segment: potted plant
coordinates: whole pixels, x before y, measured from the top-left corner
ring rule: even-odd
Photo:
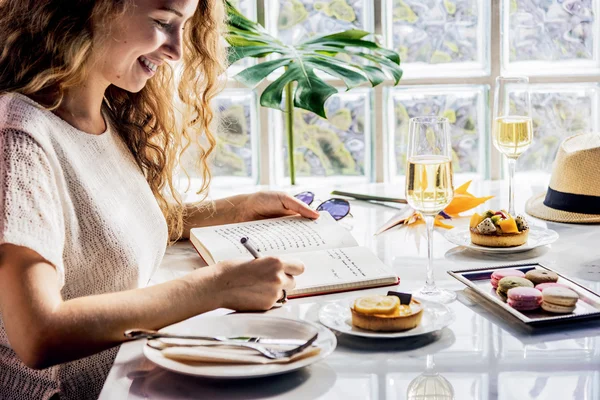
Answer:
[[[260,58],[276,53],[278,57],[249,67],[238,73],[234,78],[252,89],[275,71],[282,69],[282,73],[266,87],[260,97],[261,106],[279,109],[285,113],[286,129],[288,142],[291,184],[295,185],[293,117],[295,107],[311,111],[323,118],[327,118],[324,105],[327,99],[339,91],[319,77],[315,71],[319,70],[343,81],[348,90],[369,83],[374,87],[380,84],[387,78],[386,71],[393,80],[394,86],[398,84],[402,76],[399,54],[365,38],[370,32],[353,29],[328,35],[313,37],[295,45],[285,44],[271,35],[259,24],[248,19],[227,1],[228,27],[226,39],[230,46],[228,50],[228,60],[231,64],[248,57]],[[342,60],[336,57],[339,53],[351,56],[351,61]]]

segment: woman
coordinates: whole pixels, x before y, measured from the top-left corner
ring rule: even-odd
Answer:
[[[226,262],[197,270],[183,278],[155,286],[142,288],[162,259],[168,240],[186,236],[192,226],[230,223],[297,213],[313,219],[319,214],[287,195],[265,192],[188,206],[181,205],[171,177],[181,149],[191,145],[194,132],[202,131],[207,145],[201,149],[204,184],[200,191],[205,195],[210,178],[205,161],[215,142],[208,129],[212,119],[209,103],[218,91],[223,66],[220,34],[224,17],[222,0],[5,0],[0,5],[0,186],[0,399],[96,399],[126,330],[133,327],[157,329],[218,307],[240,310],[264,310],[270,308],[303,270],[303,265],[267,257],[249,262]],[[174,90],[172,63],[181,59],[180,85]],[[171,106],[175,96],[185,112],[177,120]]]

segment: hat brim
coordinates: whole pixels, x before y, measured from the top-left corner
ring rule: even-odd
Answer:
[[[527,213],[534,217],[557,222],[572,223],[579,223],[583,224],[588,223],[600,223],[600,215],[577,213],[564,211],[551,208],[547,206],[543,203],[546,196],[546,192],[533,196],[527,201],[525,209]]]

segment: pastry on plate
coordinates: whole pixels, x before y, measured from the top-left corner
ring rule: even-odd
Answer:
[[[400,299],[396,296],[389,296],[374,295],[357,298],[351,306],[352,321],[352,325],[359,328],[374,331],[392,332],[408,330],[417,327],[421,321],[423,312],[423,307],[421,303],[415,299],[411,299],[409,304],[400,304]]]
[[[487,247],[513,247],[522,245],[527,242],[529,231],[529,227],[527,222],[524,217],[520,215],[515,217],[504,210],[496,211],[489,210],[482,215],[475,213],[470,220],[470,230],[471,242],[474,244]]]

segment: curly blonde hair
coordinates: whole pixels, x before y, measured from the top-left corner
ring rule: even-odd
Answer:
[[[223,86],[219,78],[226,68],[224,47],[221,36],[224,27],[225,15],[223,0],[200,0],[196,10],[186,27],[183,40],[182,70],[177,89],[174,82],[175,72],[165,63],[139,93],[132,93],[112,85],[106,90],[103,108],[118,129],[118,133],[127,145],[144,174],[166,218],[171,240],[182,236],[185,210],[174,183],[174,173],[179,164],[182,152],[192,146],[199,146],[198,168],[201,172],[202,184],[198,191],[203,200],[206,196],[211,176],[206,160],[216,144],[210,126],[214,117],[210,104]],[[0,93],[17,92],[32,98],[51,111],[58,108],[63,100],[66,90],[84,82],[94,46],[101,39],[94,36],[96,26],[107,26],[115,17],[125,14],[132,0],[83,0],[65,2],[58,0],[43,1],[35,0],[0,0],[0,43],[4,44],[0,56]],[[183,107],[181,122],[177,119],[173,104],[175,92]],[[204,132],[204,144],[198,132]]]

